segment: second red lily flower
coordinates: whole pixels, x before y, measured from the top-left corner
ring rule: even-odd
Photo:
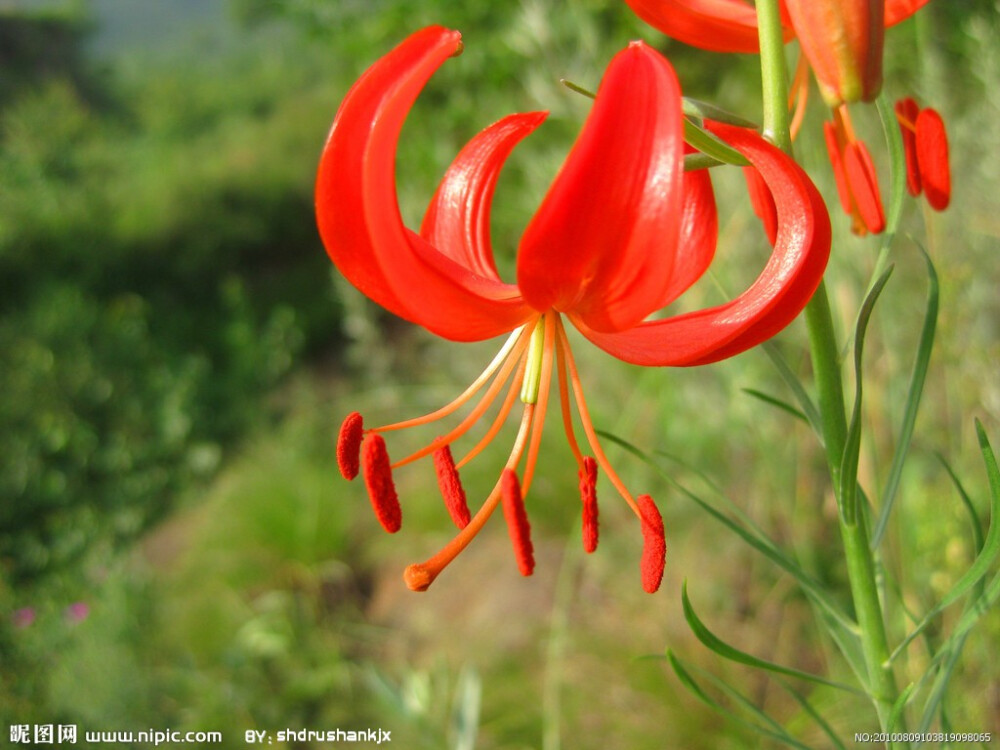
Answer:
[[[643,534],[642,581],[648,592],[659,587],[665,553],[662,518],[648,494],[634,498],[607,460],[591,421],[562,318],[567,318],[583,335],[618,359],[645,366],[698,366],[732,356],[773,336],[798,315],[818,285],[829,255],[830,229],[825,207],[809,179],[792,160],[751,131],[715,123],[706,126],[748,159],[775,200],[776,227],[773,253],[757,280],[739,296],[719,306],[656,320],[645,319],[677,298],[705,272],[715,255],[716,213],[708,171],[684,172],[680,89],[670,63],[645,44],[633,42],[610,62],[582,133],[520,241],[516,284],[504,282],[497,273],[489,237],[490,207],[499,173],[514,146],[544,121],[545,113],[511,114],[475,136],[453,162],[431,202],[419,234],[403,225],[396,197],[395,160],[400,129],[419,92],[436,69],[462,48],[459,33],[435,26],[416,33],[374,64],[351,89],[337,114],[320,162],[316,195],[318,227],[330,258],[355,286],[386,309],[447,339],[470,341],[510,334],[496,358],[462,395],[432,414],[366,430],[356,412],[346,419],[338,442],[338,462],[347,479],[363,474],[376,512],[388,531],[398,530],[401,517],[391,469],[432,454],[447,508],[460,532],[437,555],[406,570],[408,586],[422,591],[472,539],[502,502],[521,573],[530,574],[534,564],[524,501],[534,473],[552,380],[555,374],[566,435],[578,466],[586,549],[597,547],[596,470],[599,466],[639,520]],[[521,397],[521,426],[495,486],[476,513],[470,515],[457,469],[484,451]],[[478,403],[458,425],[394,465],[389,461],[384,436],[394,430],[431,424],[453,413],[486,388]],[[474,426],[509,383],[507,394],[486,434],[456,463],[450,449]],[[590,447],[589,456],[576,442],[571,400]]]

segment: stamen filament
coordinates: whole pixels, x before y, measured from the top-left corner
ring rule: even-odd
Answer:
[[[495,437],[505,423],[518,395],[527,363],[527,357],[522,356],[519,369],[513,380],[503,403],[488,431],[478,443],[456,464],[456,468],[460,469],[478,455]]]
[[[466,527],[436,554],[422,563],[418,563],[408,566],[404,573],[404,580],[410,589],[416,591],[425,591],[444,568],[464,550],[489,519],[501,500],[502,478],[498,480],[482,506]],[[525,407],[517,436],[505,466],[505,470],[515,470],[523,452],[525,444],[533,419],[535,406],[529,403]]]
[[[565,357],[563,347],[556,344],[556,355],[558,367],[558,376],[562,416],[564,428],[569,445],[577,461],[579,467],[583,469],[584,457],[575,436],[570,408]]]
[[[370,432],[387,432],[427,424],[452,414],[474,396],[513,352],[515,360],[528,344],[528,338],[524,335],[530,323],[514,330],[494,358],[486,368],[461,395],[448,404],[426,415],[371,429]]]
[[[800,55],[799,60],[791,87],[789,109],[794,103],[795,107],[790,125],[790,138],[795,141],[805,115],[809,91],[809,66],[805,55]]]
[[[579,416],[589,443],[598,463],[608,477],[612,484],[638,517],[642,518],[638,505],[607,459],[597,437],[596,432],[590,419],[577,369],[570,348],[568,338],[558,317],[556,321],[559,345],[563,348]]]
[[[514,368],[523,354],[528,342],[528,337],[522,337],[523,339],[504,363],[496,377],[478,404],[461,423],[443,436],[437,438],[428,445],[403,459],[393,464],[394,469],[412,462],[432,453],[443,445],[449,444],[466,433],[481,417],[493,402]]]

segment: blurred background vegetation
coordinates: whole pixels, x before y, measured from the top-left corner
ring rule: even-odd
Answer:
[[[558,429],[549,429],[531,506],[540,563],[534,579],[520,580],[498,523],[423,597],[406,593],[399,573],[446,540],[447,523],[430,469],[422,464],[398,475],[407,523],[400,540],[380,537],[361,487],[341,482],[332,459],[332,439],[343,415],[356,408],[380,423],[430,410],[462,388],[490,358],[494,345],[447,345],[380,312],[335,276],[316,235],[311,203],[317,156],[340,99],[362,70],[412,30],[433,22],[463,30],[466,50],[437,74],[404,129],[399,169],[402,212],[416,224],[443,168],[472,133],[510,111],[551,110],[551,121],[518,150],[502,180],[493,223],[500,267],[510,269],[517,239],[586,115],[587,101],[559,86],[561,76],[593,88],[610,56],[631,38],[644,37],[669,53],[687,93],[754,118],[759,104],[755,58],[707,55],[668,41],[640,23],[616,0],[524,0],[518,3],[376,0],[0,1],[0,543],[0,724],[77,723],[83,729],[220,729],[235,748],[247,729],[384,727],[403,748],[741,748],[759,742],[696,703],[658,658],[668,648],[740,685],[794,728],[802,708],[757,675],[717,661],[688,632],[677,601],[682,579],[711,627],[749,651],[802,668],[838,669],[795,588],[633,458],[616,457],[630,484],[657,497],[666,519],[670,552],[664,590],[647,598],[637,583],[638,529],[604,491],[602,549],[587,559],[577,551],[575,469]],[[930,4],[926,13],[890,33],[886,83],[892,97],[911,91],[943,112],[951,130],[955,194],[949,213],[925,217],[916,201],[907,207],[906,230],[924,236],[942,278],[942,314],[932,372],[902,492],[906,516],[892,531],[892,548],[913,608],[927,607],[975,555],[956,494],[936,455],[944,454],[983,509],[987,493],[971,423],[977,416],[1000,443],[997,150],[989,137],[1000,115],[1000,20],[993,0]],[[641,372],[578,346],[590,403],[601,428],[677,457],[669,464],[676,480],[730,496],[834,588],[842,582],[832,503],[812,436],[741,389],[783,393],[779,378],[759,352],[702,370]],[[897,269],[869,340],[868,426],[864,471],[877,484],[891,458],[926,282],[913,239],[898,240]],[[994,612],[971,639],[954,682],[954,728],[1000,732],[1000,668],[995,657],[1000,621]],[[737,173],[716,180],[723,219],[719,270],[693,299],[711,301],[759,266],[764,246]],[[854,240],[837,212],[830,289],[848,327],[876,253],[876,242]],[[828,198],[834,195],[818,132],[822,108],[815,104],[799,153]],[[863,704],[822,693],[815,698],[851,732],[875,728]],[[464,475],[471,496],[487,491],[497,467],[483,466]],[[794,325],[781,341],[792,362],[803,362],[803,331]],[[858,125],[879,142],[875,111],[860,110]],[[803,727],[803,742],[824,744]]]

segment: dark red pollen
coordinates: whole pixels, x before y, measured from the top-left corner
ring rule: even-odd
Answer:
[[[647,495],[638,496],[637,501],[641,516],[641,522],[644,544],[640,567],[643,587],[647,593],[656,593],[661,583],[665,565],[666,548],[664,527],[662,518],[652,498]]]
[[[593,457],[587,456],[584,460],[583,465],[578,473],[581,498],[582,502],[582,523],[583,545],[586,552],[591,553],[596,550],[598,543],[598,510],[596,490],[597,470],[597,462]]]
[[[520,571],[523,576],[530,576],[534,568],[533,546],[530,537],[530,527],[526,513],[519,483],[516,473],[511,469],[505,469],[501,478],[501,489],[503,509],[518,565]]]
[[[345,479],[352,480],[358,475],[360,466],[360,452],[363,435],[363,421],[361,415],[357,412],[352,412],[345,419],[341,426],[338,436],[336,451],[337,462],[341,473]]]
[[[363,443],[361,457],[364,479],[373,508],[380,523],[388,533],[396,533],[401,528],[401,509],[392,477],[391,466],[384,440],[381,435],[373,434]]]
[[[463,529],[467,526],[471,519],[466,496],[449,446],[446,445],[434,452],[433,458],[439,486],[447,509],[453,521],[459,529]]]

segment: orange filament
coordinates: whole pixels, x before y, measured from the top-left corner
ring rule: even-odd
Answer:
[[[643,589],[648,593],[656,593],[661,583],[664,570],[666,549],[664,528],[662,517],[651,497],[647,495],[641,495],[638,499],[642,531],[644,543],[640,566]]]
[[[581,470],[584,464],[584,458],[574,434],[569,399],[569,390],[567,382],[565,355],[562,346],[558,344],[557,338],[556,354],[558,367],[558,377],[561,409],[564,428],[569,445]]]
[[[578,413],[589,443],[598,463],[614,486],[636,514],[641,518],[640,510],[635,501],[609,462],[599,442],[588,412],[577,370],[570,348],[568,339],[560,320],[556,319],[558,342],[564,353],[574,396],[576,401]]]
[[[401,527],[401,511],[397,493],[393,481],[390,463],[384,439],[379,434],[372,434],[363,443],[361,460],[366,487],[377,518],[385,530],[390,533],[396,533]]]
[[[503,403],[488,431],[483,437],[457,464],[457,468],[461,468],[468,463],[480,453],[495,437],[505,423],[519,393],[527,364],[527,357],[522,354],[520,365]]]
[[[457,398],[445,406],[424,416],[411,419],[372,429],[371,432],[384,432],[422,425],[430,423],[449,415],[468,402],[506,361],[516,361],[529,343],[532,324],[530,323],[514,331],[488,366],[466,390]]]
[[[789,104],[789,110],[794,106],[794,110],[790,126],[790,138],[795,141],[805,116],[809,90],[809,67],[808,62],[804,55],[800,55],[796,70],[791,86]]]
[[[352,412],[345,419],[339,431],[336,449],[337,464],[343,477],[348,480],[352,480],[358,475],[360,467],[360,453],[363,436],[363,421],[361,415],[357,412]]]
[[[495,510],[501,499],[502,479],[497,482],[478,512],[472,518],[467,526],[436,554],[424,562],[409,565],[404,572],[404,580],[410,589],[416,591],[425,591],[444,568],[462,552],[479,532]],[[515,470],[522,455],[534,415],[535,404],[525,405],[519,430],[512,449],[505,466],[505,470]]]
[[[434,440],[428,445],[393,464],[393,468],[397,468],[412,462],[432,453],[443,445],[449,444],[466,433],[482,416],[493,402],[506,381],[517,364],[530,339],[530,333],[515,346],[511,356],[507,358],[493,382],[474,409],[466,416],[461,423],[445,435]]]
[[[579,472],[579,483],[582,505],[582,523],[583,545],[586,552],[591,553],[596,550],[598,543],[598,510],[596,490],[597,470],[597,464],[593,457],[588,456],[583,460],[583,465]]]
[[[530,526],[525,509],[521,490],[516,473],[513,469],[505,469],[501,477],[501,492],[504,514],[507,524],[519,570],[523,576],[530,576],[534,568],[533,546],[530,537]]]
[[[450,516],[460,530],[469,524],[470,518],[466,495],[461,483],[449,446],[446,445],[434,452],[433,459],[440,489]]]

